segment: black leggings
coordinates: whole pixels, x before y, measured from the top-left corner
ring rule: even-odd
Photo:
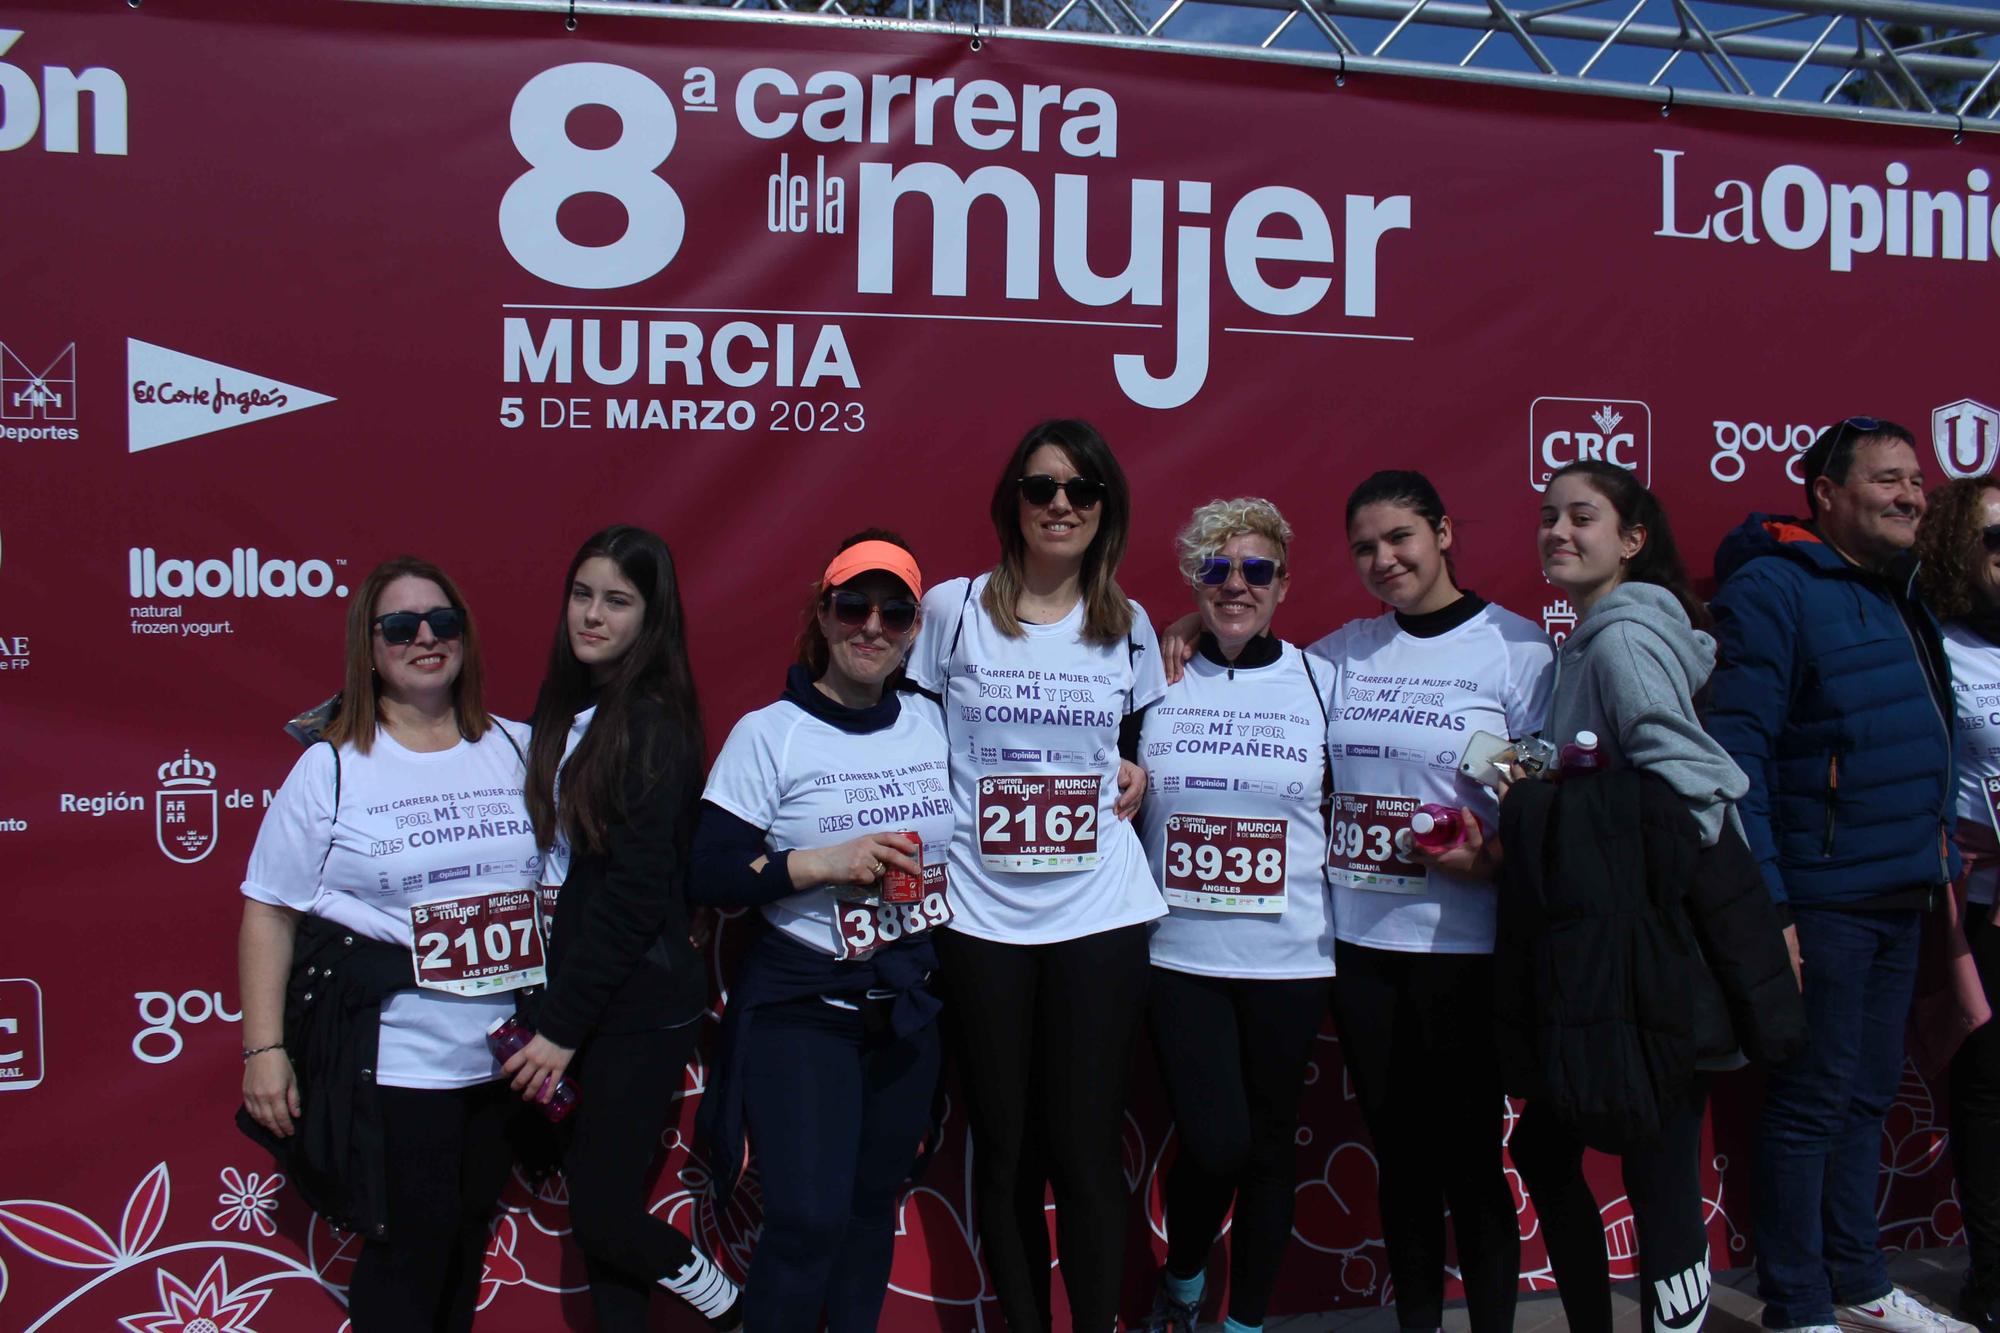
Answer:
[[[1967,1037],[1950,1066],[1950,1124],[1958,1190],[1969,1252],[1968,1285],[1981,1308],[2000,1302],[2000,1019],[1981,1026]],[[1990,906],[1969,904],[1965,931],[1988,1001],[2000,1001],[2000,927],[1989,921]]]
[[[1149,964],[1146,927],[1134,925],[1052,944],[1018,945],[983,941],[946,928],[938,943],[950,1002],[947,1013],[969,1109],[974,1145],[975,1199],[984,1257],[1004,1319],[1015,1333],[1052,1329],[1050,1259],[1043,1200],[1050,1185],[1056,1201],[1057,1246],[1074,1329],[1105,1333],[1117,1319],[1130,1200],[1122,1170],[1122,1124],[1129,1059],[1145,1000]]]
[[[1242,1324],[1260,1325],[1290,1239],[1296,1188],[1295,1142],[1305,1068],[1328,1007],[1329,979],[1278,980],[1207,977],[1154,966],[1151,970],[1150,1019],[1160,1067],[1176,1122],[1180,1150],[1164,1186],[1168,1231],[1167,1269],[1176,1277],[1191,1278],[1205,1268],[1210,1248],[1234,1201],[1227,1314]]]
[[[1686,1103],[1665,1117],[1659,1137],[1625,1152],[1620,1160],[1639,1257],[1641,1329],[1693,1333],[1705,1319],[1710,1277],[1699,1166],[1708,1077],[1698,1074]],[[1509,1148],[1533,1202],[1571,1333],[1611,1333],[1612,1315],[1604,1220],[1582,1170],[1585,1144],[1542,1104],[1530,1103],[1518,1120]]]
[[[658,1279],[682,1271],[694,1251],[688,1237],[647,1210],[663,1131],[675,1117],[674,1097],[681,1090],[700,1026],[697,1022],[674,1028],[591,1035],[580,1048],[571,1073],[579,1092],[577,1106],[564,1125],[563,1167],[568,1186],[573,1232],[584,1257],[598,1327],[609,1333],[643,1333]]]
[[[1476,1333],[1504,1333],[1512,1327],[1519,1276],[1519,1233],[1513,1192],[1503,1172],[1502,1143],[1505,1104],[1491,1023],[1493,976],[1491,955],[1404,953],[1337,942],[1334,1005],[1344,1060],[1377,1153],[1381,1213],[1400,1326],[1405,1329],[1435,1329],[1441,1325],[1445,1258],[1445,1210],[1449,1207],[1472,1330]]]
[[[763,1223],[744,1288],[744,1327],[769,1333],[810,1333],[824,1322],[828,1333],[873,1333],[879,1323],[893,1261],[896,1198],[911,1169],[928,1126],[941,1058],[941,1041],[934,1023],[901,1040],[892,1035],[881,1007],[843,1009],[813,996],[759,1007],[741,1032],[744,1109],[762,1188]]]
[[[504,1131],[510,1095],[504,1083],[491,1082],[467,1088],[434,1090],[383,1086],[378,1089],[384,1132],[387,1238],[365,1239],[350,1281],[348,1314],[354,1333],[466,1333],[472,1326],[487,1243],[489,1216],[509,1174],[510,1154]]]

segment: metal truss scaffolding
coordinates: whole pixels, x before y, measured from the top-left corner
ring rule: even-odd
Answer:
[[[782,0],[622,0],[416,0],[420,3],[565,10],[573,24],[595,12],[712,18],[728,17],[954,32],[974,40],[1058,40],[1326,66],[1339,78],[1349,74],[1387,73],[1587,92],[1653,101],[1666,113],[1680,103],[1926,125],[1959,135],[2000,132],[2000,0],[1990,7],[1905,0],[1796,0],[1778,7],[1733,0],[1556,0],[1533,8],[1513,0],[962,0],[865,0]]]

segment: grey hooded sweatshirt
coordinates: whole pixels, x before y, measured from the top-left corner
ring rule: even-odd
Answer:
[[[1624,583],[1612,590],[1587,611],[1558,651],[1558,674],[1544,736],[1558,745],[1568,744],[1580,729],[1595,732],[1607,768],[1636,767],[1656,774],[1687,800],[1708,846],[1716,841],[1733,804],[1748,790],[1748,779],[1730,756],[1707,734],[1696,717],[1693,698],[1715,668],[1716,640],[1694,628],[1675,596],[1665,588],[1649,583]]]

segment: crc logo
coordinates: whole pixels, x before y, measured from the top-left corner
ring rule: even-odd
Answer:
[[[1933,442],[1941,467],[1951,477],[1961,479],[1984,476],[1993,470],[1996,461],[2000,461],[2000,410],[1967,397],[1932,411]]]
[[[41,420],[70,422],[76,420],[76,346],[72,341],[38,372],[31,369],[31,364],[5,344],[0,344],[0,420],[11,421]]]
[[[169,1063],[183,1051],[185,1040],[176,1027],[176,1022],[194,1027],[213,1019],[233,1023],[241,1021],[241,1012],[227,1011],[220,993],[192,989],[176,997],[164,991],[135,992],[139,1017],[144,1025],[132,1039],[131,1047],[138,1060],[153,1065]]]
[[[1745,423],[1717,420],[1713,422],[1715,451],[1709,466],[1713,477],[1720,482],[1732,483],[1744,477],[1747,467],[1743,453],[1766,451],[1789,454],[1785,464],[1786,475],[1795,483],[1803,484],[1802,457],[1820,432],[1819,428],[1810,424],[1769,425],[1755,422]]]
[[[161,785],[156,795],[156,839],[161,851],[172,861],[191,865],[205,859],[215,848],[219,831],[218,793],[214,790],[215,765],[193,759],[185,749],[182,758],[160,765],[157,771]]]
[[[1542,397],[1531,403],[1530,436],[1530,484],[1538,493],[1545,490],[1554,471],[1571,463],[1586,460],[1603,461],[1636,473],[1641,484],[1650,484],[1650,408],[1641,401],[1590,398]]]
[[[1545,631],[1558,646],[1565,640],[1576,625],[1578,617],[1575,608],[1567,599],[1559,598],[1543,607],[1542,620]]]
[[[40,1085],[44,1076],[42,993],[37,982],[24,978],[0,979],[0,1092],[25,1090]]]

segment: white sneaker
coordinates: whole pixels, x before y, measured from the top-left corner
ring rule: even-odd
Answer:
[[[1842,1333],[1838,1325],[1830,1324],[1796,1326],[1791,1328],[1766,1330],[1765,1333]]]
[[[1923,1304],[1900,1287],[1893,1287],[1884,1297],[1866,1304],[1836,1307],[1835,1320],[1838,1327],[1851,1333],[1976,1333],[1972,1325],[1941,1313]]]

